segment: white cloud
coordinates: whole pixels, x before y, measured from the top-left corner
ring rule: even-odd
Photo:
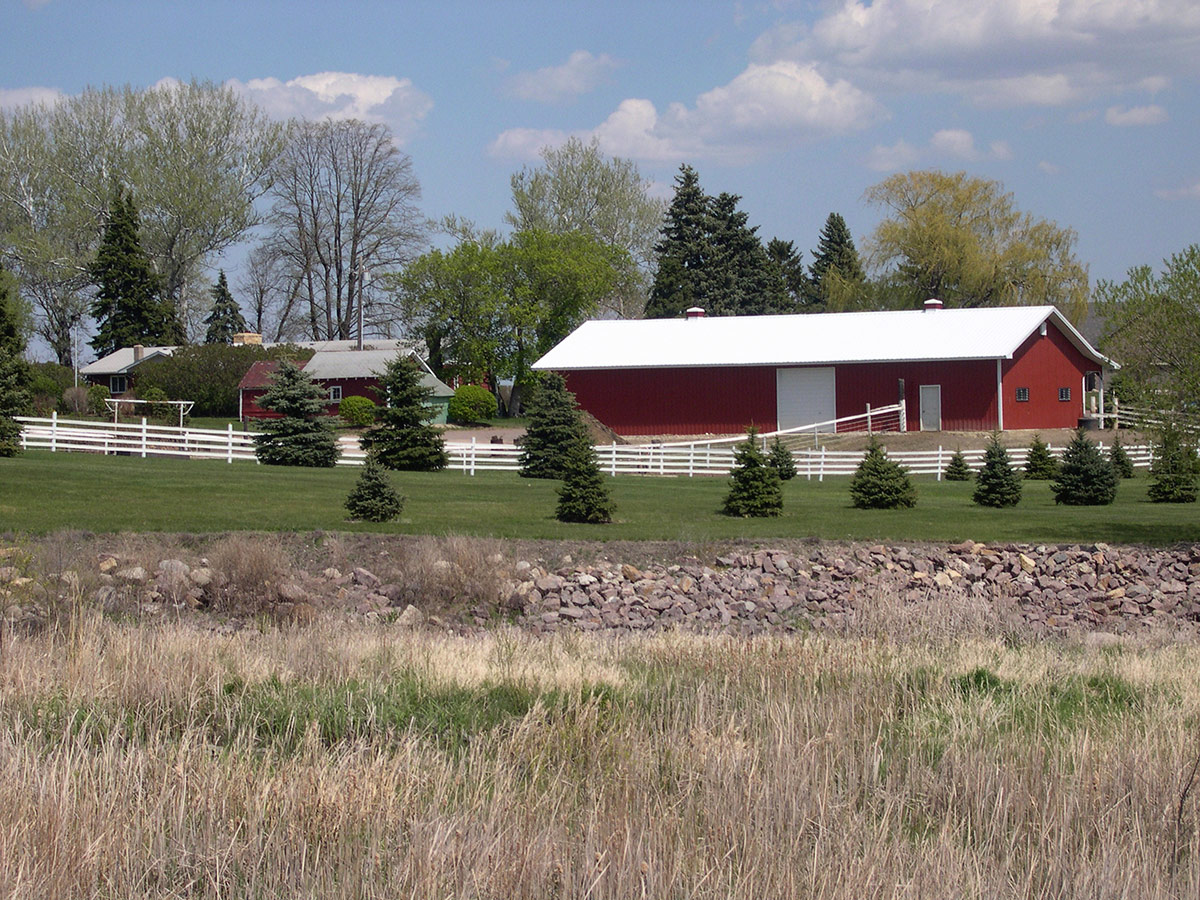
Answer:
[[[936,132],[930,140],[930,148],[939,153],[964,159],[975,159],[978,155],[971,132],[961,129],[947,129]]]
[[[32,104],[42,104],[53,105],[60,101],[64,96],[63,92],[56,88],[37,86],[30,86],[12,89],[0,89],[0,110],[13,109]]]
[[[1045,174],[1053,176],[1059,174],[1061,171],[1061,167],[1044,159],[1037,164],[1037,169]]]
[[[547,67],[514,75],[508,81],[507,88],[510,93],[521,99],[545,103],[559,103],[571,100],[593,90],[603,83],[609,72],[618,66],[618,62],[606,54],[595,55],[585,50],[578,50],[571,54],[566,63],[559,66]]]
[[[977,147],[974,136],[969,131],[962,129],[943,129],[934,133],[926,146],[922,147],[901,139],[891,146],[878,145],[871,150],[865,161],[867,167],[877,171],[895,171],[911,167],[923,160],[952,160],[957,161],[1006,160],[1012,158],[1012,150],[1006,141],[993,141],[985,152]]]
[[[1176,189],[1164,189],[1155,191],[1155,195],[1160,198],[1165,199],[1196,198],[1200,199],[1200,180],[1190,184],[1182,186]]]
[[[828,81],[812,66],[780,61],[771,65],[751,65],[729,83],[701,94],[692,107],[672,102],[662,112],[648,99],[625,99],[602,124],[579,134],[583,138],[597,137],[606,152],[641,159],[668,161],[684,158],[718,158],[737,163],[801,141],[859,130],[886,115],[878,103],[869,95],[843,80]],[[530,132],[515,128],[500,135],[492,145],[494,155],[507,155],[529,146]]]
[[[840,0],[834,9],[811,24],[781,23],[757,38],[752,57],[762,63],[785,59],[819,64],[821,71],[873,89],[938,91],[961,95],[980,105],[1060,105],[1084,99],[1131,91],[1154,93],[1168,87],[1172,73],[1193,76],[1195,45],[1200,38],[1200,4],[1189,0],[875,0]]]
[[[1167,121],[1168,117],[1166,110],[1159,105],[1148,105],[1139,107],[1127,108],[1120,106],[1112,106],[1107,109],[1105,115],[1105,122],[1110,125],[1117,126],[1148,126],[1161,124]]]
[[[380,122],[389,124],[398,143],[403,144],[417,133],[423,120],[433,106],[433,100],[406,78],[338,72],[324,72],[295,78],[285,82],[273,77],[253,79],[244,83],[233,79],[229,83],[275,118],[342,119],[355,118],[370,122]]]
[[[895,171],[911,167],[922,155],[916,147],[901,139],[891,146],[878,145],[871,150],[866,159],[866,166],[873,170],[882,172]]]

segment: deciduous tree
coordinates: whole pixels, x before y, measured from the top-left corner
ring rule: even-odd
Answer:
[[[1085,314],[1089,294],[1087,268],[1074,255],[1076,232],[1018,210],[1013,197],[999,182],[969,176],[963,172],[949,174],[938,171],[914,171],[895,174],[867,190],[865,200],[889,213],[874,231],[868,244],[872,264],[906,293],[910,308],[929,298],[940,298],[950,307],[967,307],[1053,304],[1075,322]]]

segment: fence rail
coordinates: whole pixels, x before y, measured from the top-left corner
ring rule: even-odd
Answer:
[[[232,424],[224,430],[155,426],[145,423],[117,423],[59,419],[56,414],[49,418],[17,417],[22,426],[22,447],[48,449],[54,452],[83,452],[141,456],[170,456],[227,461],[256,461],[253,436],[234,430]],[[709,441],[681,444],[599,445],[595,448],[601,470],[611,476],[626,474],[691,477],[728,475],[734,460],[734,448]],[[450,469],[472,475],[482,471],[518,471],[520,447],[482,442],[446,442]],[[862,451],[837,450],[825,447],[791,451],[800,477],[817,480],[853,474],[863,456]],[[935,450],[889,452],[889,457],[908,468],[911,473],[941,478],[955,451],[941,446]],[[366,456],[356,437],[341,437],[339,465],[361,465]],[[1133,445],[1124,447],[1135,467],[1147,468],[1153,459],[1150,446]],[[982,466],[984,450],[967,450],[962,453],[973,470]],[[1013,448],[1008,451],[1012,464],[1023,467],[1029,448]],[[1059,457],[1066,446],[1051,447],[1051,453]]]

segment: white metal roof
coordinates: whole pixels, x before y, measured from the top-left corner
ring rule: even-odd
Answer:
[[[174,346],[148,346],[143,348],[143,357],[135,362],[133,347],[123,347],[79,369],[80,373],[86,375],[103,375],[124,374],[135,365],[153,358],[161,356],[169,356],[178,348]]]
[[[1053,306],[1037,306],[788,315],[629,320],[592,320],[583,324],[533,365],[535,369],[548,370],[819,364],[1011,358],[1022,343],[1046,321],[1051,319],[1083,354],[1099,364],[1113,364],[1097,352]]]
[[[397,357],[397,349],[361,350],[319,350],[303,365],[303,370],[315,379],[371,378],[384,372],[387,365]],[[450,396],[454,392],[431,373],[427,366],[413,350],[401,351],[413,356],[424,371],[422,383],[434,391],[434,396]]]

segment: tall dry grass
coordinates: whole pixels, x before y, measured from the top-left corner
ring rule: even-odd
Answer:
[[[509,630],[463,639],[336,623],[220,636],[180,625],[123,625],[84,614],[73,629],[6,637],[0,669],[0,897],[107,897],[732,898],[1195,897],[1200,884],[1196,797],[1179,802],[1199,742],[1200,648],[1163,641],[1107,647],[965,638],[899,641],[869,633],[752,640],[674,635],[625,639],[574,636],[541,641]]]

